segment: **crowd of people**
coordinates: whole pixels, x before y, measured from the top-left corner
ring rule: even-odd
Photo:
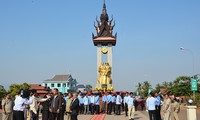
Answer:
[[[173,113],[174,120],[179,120],[178,114],[180,111],[180,106],[179,99],[178,99],[172,94],[164,94],[152,93],[152,91],[149,95],[149,96],[146,101],[146,108],[149,114],[149,119],[152,120],[171,120],[172,116]],[[172,104],[173,102],[173,106]]]
[[[138,101],[140,101],[140,107],[142,111],[145,106],[143,101],[146,101],[146,110],[148,111],[150,120],[161,120],[161,118],[164,120],[170,120],[172,111],[174,116],[175,120],[179,120],[177,115],[180,110],[180,106],[177,99],[167,94],[162,95],[158,93],[150,93],[146,100],[142,100],[136,96],[133,92],[127,93],[129,92],[85,92],[71,93],[65,94],[59,93],[58,89],[54,88],[51,93],[46,94],[43,98],[39,97],[36,90],[31,90],[30,95],[26,95],[21,89],[13,102],[9,93],[2,102],[3,109],[3,116],[2,120],[39,120],[39,114],[42,114],[42,120],[65,120],[77,120],[77,116],[80,114],[87,115],[91,114],[92,115],[101,113],[110,115],[113,114],[117,115],[121,115],[121,111],[124,111],[129,120],[134,120],[134,114],[137,109]],[[174,103],[174,107],[172,107],[172,102]]]

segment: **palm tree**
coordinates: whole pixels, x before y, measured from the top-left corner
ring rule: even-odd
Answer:
[[[141,95],[142,88],[142,84],[139,82],[137,86],[136,85],[137,88],[137,92],[138,90],[139,95]]]

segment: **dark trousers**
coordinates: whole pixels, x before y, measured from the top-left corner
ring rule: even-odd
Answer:
[[[71,115],[71,120],[78,120],[77,115]]]
[[[83,114],[84,112],[84,104],[80,104],[80,114]]]
[[[51,115],[51,120],[60,120],[60,114],[58,113],[50,113]]]
[[[156,120],[156,110],[149,110],[149,116],[150,120]]]
[[[125,106],[124,110],[125,108],[125,116],[128,116],[128,106],[126,102],[124,108]]]
[[[13,120],[24,120],[24,112],[22,111],[13,111]]]
[[[31,115],[31,120],[38,120],[38,115],[33,112],[34,111],[30,111]]]
[[[122,111],[125,111],[125,107],[123,103],[121,105]]]
[[[42,120],[49,120],[50,119],[49,114],[50,113],[49,110],[43,110],[42,113]]]
[[[116,112],[115,113],[116,115],[120,115],[121,113],[121,104],[116,104]]]
[[[161,116],[160,112],[161,110],[161,106],[159,105],[158,107],[156,104],[156,120],[161,120]]]
[[[112,109],[115,114],[116,107],[116,104],[114,103],[112,103]]]
[[[98,109],[100,109],[99,105],[95,105],[95,113],[97,114],[101,113],[99,112],[100,110]]]
[[[94,114],[94,105],[92,104],[90,104],[90,110],[91,114]]]
[[[102,112],[105,113],[106,111],[106,102],[102,102]]]
[[[111,114],[112,110],[112,103],[110,101],[107,105],[107,114]]]
[[[64,112],[65,112],[63,108],[61,109],[59,115],[60,113],[60,120],[64,120]]]

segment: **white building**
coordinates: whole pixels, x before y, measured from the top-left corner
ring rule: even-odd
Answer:
[[[65,93],[78,91],[77,90],[77,86],[76,88],[77,83],[76,79],[72,78],[72,76],[68,74],[69,75],[56,75],[51,79],[45,80],[42,84],[42,86],[44,86],[48,87],[53,90],[55,88],[56,88],[60,91],[59,92]]]

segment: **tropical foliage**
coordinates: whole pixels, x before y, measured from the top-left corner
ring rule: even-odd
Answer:
[[[0,100],[4,98],[6,94],[6,91],[3,86],[1,89],[0,87]]]
[[[22,83],[24,84],[14,84],[10,85],[8,91],[11,95],[11,96],[15,97],[13,96],[17,95],[17,93],[18,93],[20,89],[29,90],[30,89],[30,85],[26,83]]]

